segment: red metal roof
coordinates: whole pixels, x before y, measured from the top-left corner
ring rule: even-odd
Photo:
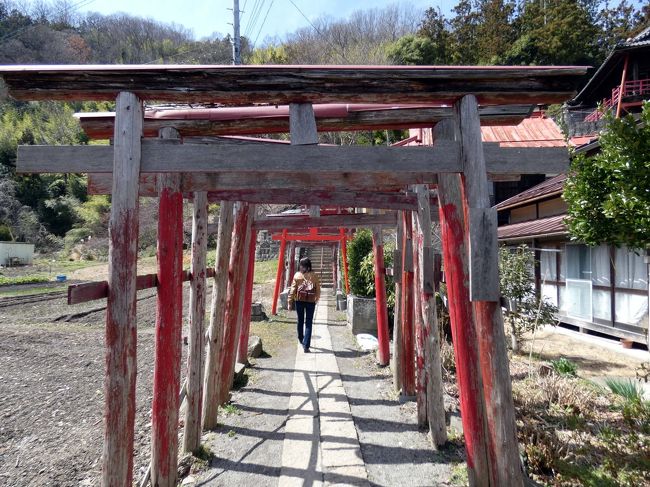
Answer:
[[[497,142],[504,147],[564,147],[567,145],[560,130],[553,120],[542,116],[535,116],[525,119],[517,125],[511,126],[485,126],[481,127],[482,137],[484,142]]]
[[[505,209],[519,206],[554,195],[557,195],[562,193],[564,181],[566,180],[566,174],[562,173],[541,183],[498,204],[496,207],[499,211]]]
[[[482,126],[481,130],[483,142],[499,143],[503,147],[566,147],[567,144],[559,128],[552,119],[546,117],[537,111],[531,117],[524,119],[517,125]],[[410,137],[404,141],[409,141],[404,145],[431,145],[433,140],[431,128],[411,129],[409,133]],[[417,140],[413,140],[413,136],[418,136]]]
[[[502,226],[498,227],[498,240],[514,240],[532,237],[545,236],[564,235],[568,233],[564,222],[566,215],[558,215],[556,216]]]

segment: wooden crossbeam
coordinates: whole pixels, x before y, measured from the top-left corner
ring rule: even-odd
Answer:
[[[383,192],[398,191],[412,183],[436,185],[438,175],[433,173],[360,174],[338,173],[324,173],[320,174],[300,173],[289,176],[284,173],[243,173],[229,172],[216,174],[183,173],[181,179],[181,187],[188,199],[193,191],[221,191],[225,188],[230,191],[251,190],[266,188],[270,191],[281,192],[288,190],[307,192],[308,190],[337,191]],[[88,174],[88,194],[112,194],[112,174]],[[140,179],[140,196],[156,197],[156,174],[141,174]]]
[[[451,102],[468,93],[475,93],[481,105],[528,103],[533,104],[561,103],[574,95],[578,84],[587,72],[587,67],[536,67],[392,66],[184,66],[164,65],[43,65],[39,66],[2,66],[0,73],[12,97],[22,100],[114,100],[118,93],[124,91],[133,92],[142,99],[179,102],[200,101],[225,104],[265,103],[269,104],[346,102],[351,103],[418,103]]]
[[[294,235],[288,234],[286,237],[286,241],[307,242],[317,243],[318,242],[341,242],[345,237],[338,235],[326,235],[322,234],[312,235],[307,234],[307,235],[302,234]],[[271,240],[279,241],[283,240],[281,235],[273,235]]]
[[[211,191],[208,195],[209,201],[216,202],[224,200],[229,201],[246,201],[252,203],[281,204],[297,204],[367,208],[402,210],[417,210],[417,199],[415,194],[411,192],[332,191],[312,190],[308,191],[300,190],[280,190],[263,188],[265,189]]]
[[[285,229],[289,231],[306,230],[313,228],[329,229],[336,228],[345,228],[368,227],[382,225],[396,226],[396,214],[392,212],[378,215],[366,214],[332,215],[327,215],[318,217],[302,216],[271,217],[259,218],[254,221],[254,227],[258,230],[278,231]]]
[[[155,137],[162,127],[173,126],[184,136],[236,135],[253,135],[289,132],[289,110],[287,106],[258,107],[254,115],[249,113],[250,108],[222,108],[206,110],[195,110],[193,114],[185,110],[162,110],[145,112],[144,125],[144,137]],[[419,106],[405,106],[389,107],[382,105],[360,107],[353,105],[340,105],[318,105],[314,106],[318,131],[347,131],[420,128],[429,128],[438,121],[453,117],[453,109],[449,107]],[[502,125],[515,125],[531,114],[534,105],[503,105],[480,107],[481,124],[485,126]],[[107,139],[113,136],[114,114],[105,113],[79,113],[75,115],[79,120],[82,128],[91,139]]]
[[[422,174],[462,172],[459,143],[454,141],[439,141],[430,147],[350,147],[267,145],[251,143],[224,145],[210,143],[186,144],[165,140],[145,139],[142,144],[141,173],[179,172],[188,173],[219,173],[223,172],[264,174],[269,173],[285,173],[292,178],[297,174],[312,174],[322,179],[322,173],[363,174]],[[17,173],[108,173],[112,172],[113,146],[19,146],[16,167]],[[565,171],[569,163],[569,155],[566,147],[542,147],[536,148],[502,147],[495,143],[484,143],[487,172],[495,174],[555,173]],[[425,184],[431,181],[415,181],[411,184]]]
[[[108,281],[99,281],[69,285],[68,288],[68,305],[78,304],[108,297]],[[154,273],[137,276],[136,287],[138,291],[151,288],[154,288],[158,286],[157,274]],[[182,278],[183,282],[192,280],[192,273],[188,270],[184,270],[182,274]],[[206,277],[214,277],[214,268],[206,268]]]

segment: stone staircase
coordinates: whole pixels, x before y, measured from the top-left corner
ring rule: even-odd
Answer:
[[[310,259],[312,263],[312,270],[318,274],[322,288],[333,288],[333,275],[332,271],[333,249],[330,247],[311,247],[307,249],[307,255]]]

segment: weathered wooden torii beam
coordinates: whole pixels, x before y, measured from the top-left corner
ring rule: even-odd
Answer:
[[[178,141],[155,139],[143,139],[142,144],[140,173],[183,173],[184,178],[189,179],[193,176],[201,176],[205,182],[208,175],[218,176],[222,173],[242,175],[284,174],[287,181],[278,187],[300,189],[302,181],[292,175],[307,173],[320,178],[320,186],[328,183],[321,178],[329,174],[360,175],[369,178],[372,174],[388,178],[401,175],[418,184],[436,183],[436,174],[461,172],[459,143],[455,141],[438,141],[428,147],[384,147],[293,145],[246,143],[231,145],[216,144],[211,141],[194,143],[185,139],[182,144]],[[30,146],[18,146],[16,171],[20,173],[49,173],[62,171],[80,173],[111,173],[114,146]],[[497,143],[488,143],[484,149],[487,171],[493,174],[534,174],[540,171],[540,160],[544,161],[543,167],[546,172],[559,172],[566,169],[568,162],[568,153],[565,147],[540,147],[536,148],[502,147]],[[217,190],[228,186],[186,188],[184,184],[182,191]],[[372,181],[366,181],[365,187],[372,187]],[[245,189],[234,184],[230,189]],[[202,183],[200,178],[194,184]]]
[[[161,127],[172,125],[184,136],[231,136],[253,135],[290,132],[290,109],[288,105],[272,106],[241,107],[229,108],[203,108],[181,109],[155,107],[144,112],[144,137],[154,137]],[[453,117],[453,108],[422,104],[413,105],[395,104],[317,104],[313,106],[318,131],[378,130],[391,129],[428,128],[438,121]],[[534,105],[481,106],[480,111],[482,125],[515,125],[532,113]],[[107,139],[113,136],[114,113],[109,112],[101,113],[78,113],[74,116],[79,119],[82,129],[91,139]]]
[[[0,72],[12,97],[22,100],[113,100],[120,92],[129,91],[144,99],[172,102],[200,102],[242,105],[257,103],[276,105],[292,103],[451,103],[468,93],[474,93],[481,105],[534,104],[561,103],[573,96],[577,85],[588,70],[583,66],[516,66],[310,66],[306,65],[260,66],[88,65],[41,65],[37,66],[1,66]]]
[[[353,228],[357,228],[379,226],[389,226],[394,227],[396,224],[396,214],[392,212],[385,214],[356,214],[334,215],[327,215],[319,217],[301,216],[271,217],[267,217],[259,218],[254,221],[254,227],[258,230],[267,230],[273,232],[284,230],[291,231],[301,231],[308,232],[310,228],[326,229]]]

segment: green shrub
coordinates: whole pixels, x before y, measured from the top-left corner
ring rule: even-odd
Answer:
[[[573,362],[563,357],[559,359],[551,361],[551,364],[556,373],[567,376],[577,376],[577,365]]]
[[[13,239],[11,232],[8,226],[6,225],[0,225],[0,241],[12,241]]]
[[[31,276],[26,276],[10,277],[0,276],[0,286],[4,286],[25,284],[40,283],[45,282],[49,282],[49,278],[40,276]]]
[[[348,275],[351,294],[361,297],[374,297],[374,274],[370,279],[367,273],[362,272],[362,263],[364,259],[369,253],[372,254],[372,234],[369,230],[365,229],[357,232],[352,240],[349,241],[347,245]],[[372,288],[372,292],[367,291]]]

